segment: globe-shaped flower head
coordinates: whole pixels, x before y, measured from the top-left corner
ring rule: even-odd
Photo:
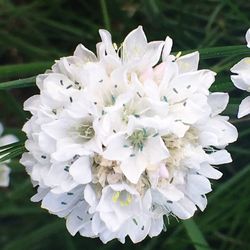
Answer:
[[[152,237],[160,234],[164,226],[164,216],[173,216],[183,219],[191,218],[198,207],[203,211],[207,204],[206,195],[211,189],[209,178],[218,179],[222,175],[214,166],[232,161],[230,155],[224,147],[237,139],[237,130],[227,121],[228,117],[219,115],[225,108],[228,102],[228,95],[224,93],[210,93],[208,89],[214,81],[215,73],[209,70],[198,70],[199,52],[177,57],[170,55],[172,40],[168,37],[163,41],[148,42],[141,26],[129,33],[119,48],[112,42],[110,32],[100,29],[101,42],[97,44],[97,56],[82,45],[78,45],[73,56],[62,58],[54,64],[51,70],[37,77],[37,84],[41,93],[32,97],[25,102],[24,107],[33,114],[23,128],[27,135],[26,147],[29,152],[23,154],[21,162],[25,165],[34,185],[38,187],[38,193],[33,197],[33,201],[42,201],[42,207],[48,209],[50,213],[66,218],[66,225],[72,236],[79,232],[82,236],[99,237],[104,243],[116,238],[123,242],[128,235],[133,242],[139,242],[148,235]]]

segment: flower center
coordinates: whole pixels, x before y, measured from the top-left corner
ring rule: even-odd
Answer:
[[[131,194],[130,194],[125,191],[117,191],[116,193],[115,191],[112,197],[112,201],[115,203],[119,202],[122,207],[124,206],[128,206],[130,205],[132,201],[132,197]]]
[[[95,134],[94,128],[93,128],[92,124],[83,124],[79,126],[78,131],[81,137],[85,139],[85,140],[89,140],[93,138]]]
[[[144,144],[147,138],[147,134],[145,129],[141,129],[143,130],[138,130],[133,132],[131,136],[128,137],[128,139],[133,147],[134,149],[142,151],[143,149]]]

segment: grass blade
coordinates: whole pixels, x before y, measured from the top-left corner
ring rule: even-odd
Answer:
[[[208,244],[203,234],[197,225],[194,221],[193,219],[191,219],[183,221],[183,223],[188,235],[190,238],[196,250],[209,250],[211,249]]]
[[[42,73],[44,71],[52,66],[52,62],[48,61],[46,62],[38,62],[32,63],[20,64],[8,65],[0,66],[0,79],[2,80],[6,80],[12,78],[21,78],[30,76]]]
[[[4,82],[2,83],[0,83],[0,90],[7,90],[17,88],[22,88],[34,86],[36,81],[36,76],[32,76],[32,77],[16,80]]]

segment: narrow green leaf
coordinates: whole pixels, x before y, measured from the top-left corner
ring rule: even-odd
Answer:
[[[184,220],[183,223],[188,235],[190,238],[196,250],[209,250],[210,248],[202,232],[199,228],[197,224],[195,223],[193,219],[188,219],[190,220]]]
[[[23,79],[16,80],[4,82],[2,83],[0,83],[0,90],[7,90],[17,88],[21,88],[34,86],[36,81],[36,77],[34,76],[32,77],[31,77]]]
[[[20,142],[10,143],[12,144],[7,144],[3,146],[0,147],[0,151],[7,149],[16,147],[22,145],[23,145],[24,142],[20,141],[22,142],[18,141]]]
[[[103,18],[105,27],[107,30],[111,31],[110,19],[109,16],[107,8],[107,5],[105,0],[100,0],[101,7],[102,11]]]
[[[199,49],[200,57],[202,59],[207,59],[224,57],[229,56],[241,55],[248,56],[250,55],[250,51],[248,47],[244,45],[237,46],[239,45],[236,46],[231,46],[217,47],[209,48]],[[198,50],[187,50],[189,51],[184,51],[181,53],[185,54],[193,52]]]
[[[12,159],[24,153],[25,151],[25,147],[21,146],[21,147],[16,148],[12,150],[8,153],[6,155],[1,152],[2,156],[0,154],[0,163],[5,161],[8,160]]]
[[[6,80],[12,78],[21,78],[30,76],[35,75],[41,73],[45,72],[44,71],[52,66],[52,62],[45,61],[47,62],[36,62],[32,63],[20,64],[8,65],[0,66],[0,79],[2,80]]]

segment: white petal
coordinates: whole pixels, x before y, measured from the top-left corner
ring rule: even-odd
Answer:
[[[190,72],[182,74],[179,75],[172,80],[169,85],[169,93],[167,94],[167,98],[168,98],[170,102],[174,102],[175,103],[183,100],[187,98],[192,96],[196,91],[197,95],[199,93],[207,94],[208,93],[208,89],[214,81],[215,77],[215,73],[211,71],[207,70],[200,70],[198,71]]]
[[[170,107],[170,112],[172,116],[173,116],[175,120],[179,120],[183,122],[185,124],[193,124],[200,120],[202,120],[207,119],[211,111],[209,106],[207,103],[207,98],[208,97],[203,94],[196,93],[192,94],[192,96],[185,101],[185,105],[182,103],[178,103]]]
[[[2,146],[17,142],[18,140],[16,136],[12,135],[5,135],[1,137],[0,140],[0,146]]]
[[[104,158],[111,160],[119,160],[121,161],[126,159],[132,154],[132,150],[129,146],[128,148],[128,143],[125,139],[123,135],[117,135],[119,134],[115,135],[110,139],[107,145],[107,147],[103,154]]]
[[[89,183],[92,179],[91,167],[90,158],[88,157],[83,156],[76,160],[70,167],[69,172],[75,181],[80,184],[85,184]]]
[[[230,154],[225,150],[221,150],[217,151],[213,153],[209,154],[209,163],[212,165],[217,165],[224,164],[232,162],[232,159]]]
[[[217,179],[221,178],[222,174],[222,173],[207,163],[203,163],[202,165],[201,163],[201,166],[199,170],[197,170],[198,173],[205,176],[206,177],[212,179]]]
[[[88,213],[88,206],[86,202],[79,202],[77,205],[69,215],[67,218],[66,222],[66,226],[71,235],[73,236],[86,225],[87,221],[88,223],[92,217],[93,216]]]
[[[249,28],[246,34],[246,37],[247,45],[250,49],[250,30]]]
[[[0,136],[1,136],[4,130],[3,126],[0,122]]]
[[[250,96],[249,96],[244,99],[242,101],[239,106],[238,117],[238,118],[242,118],[244,116],[248,115],[250,112]]]
[[[250,57],[247,57],[242,59],[229,70],[232,70],[230,71],[234,73],[241,74],[239,75],[246,73],[246,75],[249,71],[250,65]],[[248,84],[249,86],[249,83]]]
[[[191,202],[188,198],[184,197],[183,199],[177,202],[172,203],[174,204],[169,204],[169,206],[173,213],[174,214],[181,219],[187,219],[193,216],[194,213],[197,209],[193,202]]]
[[[151,224],[151,218],[143,215],[144,214],[136,216],[132,219],[130,219],[127,225],[127,232],[129,236],[133,243],[137,243],[141,241],[146,237],[149,232]],[[135,222],[136,220],[136,224]]]
[[[97,235],[105,230],[107,230],[107,229],[104,223],[100,218],[99,214],[97,213],[95,213],[93,217],[92,224],[92,229],[93,233]]]
[[[184,196],[183,192],[182,192],[177,188],[173,185],[169,184],[170,185],[166,185],[160,188],[158,188],[158,190],[167,200],[172,201],[177,201],[183,198]]]
[[[99,236],[101,241],[105,244],[109,241],[110,241],[116,238],[122,243],[124,244],[125,243],[125,239],[126,235],[125,230],[121,230],[117,232],[112,232],[109,230],[104,230]]]
[[[137,183],[141,175],[145,169],[148,163],[147,162],[144,156],[141,156],[143,155],[139,153],[135,156],[133,156],[129,157],[121,163],[120,167],[123,173],[127,178],[129,181],[135,184]]]
[[[218,139],[216,134],[208,131],[201,131],[200,135],[199,136],[199,143],[204,147],[212,145],[217,145],[219,144]]]
[[[123,58],[125,62],[127,62],[132,61],[136,59],[140,59],[144,54],[146,52],[147,46],[147,40],[142,28],[142,26],[139,26],[138,28],[130,32],[125,39],[123,43]]]
[[[9,185],[9,179],[10,181],[9,175],[11,171],[9,167],[5,165],[1,164],[3,165],[0,165],[0,187],[8,187]]]
[[[112,42],[111,34],[106,30],[100,29],[99,32],[100,35],[103,43],[104,43],[105,47],[105,49],[108,55],[116,56],[116,53],[114,48]]]
[[[205,124],[201,125],[199,129],[201,132],[200,138],[203,146],[210,146],[212,145],[218,147],[225,146],[228,144],[237,140],[238,134],[237,130],[233,125],[226,121],[225,117],[221,116],[216,116],[211,119],[207,120]],[[211,138],[209,138],[210,133],[211,134]]]
[[[148,160],[149,165],[150,164],[153,164],[158,163],[164,159],[168,158],[169,156],[169,152],[165,145],[160,136],[155,136],[157,137],[153,137],[149,138],[145,144],[145,145],[142,152]]]
[[[150,237],[154,237],[160,234],[163,229],[164,223],[162,215],[160,218],[152,218],[151,221],[151,225],[150,229],[149,234]]]
[[[73,122],[71,120],[67,119],[59,119],[61,120],[56,120],[50,123],[42,125],[41,127],[44,132],[53,138],[57,140],[58,139],[62,139],[66,137],[69,133],[69,129],[73,126]]]
[[[228,93],[223,93],[217,92],[215,93],[211,93],[208,97],[208,103],[212,109],[212,114],[213,116],[217,115],[223,111],[226,107],[228,103],[229,99],[229,97]]]
[[[66,192],[74,188],[77,184],[73,181],[68,172],[68,170],[65,170],[67,166],[67,163],[55,163],[51,165],[49,170],[45,176],[44,179],[44,184],[47,186],[53,187],[53,192],[55,193],[59,193]],[[57,192],[54,191],[55,187],[57,190]]]
[[[81,186],[80,188],[78,188],[74,189],[70,192],[59,194],[57,194],[50,192],[45,196],[42,202],[41,207],[47,209],[52,213],[58,214],[58,213],[68,209],[74,206],[75,206],[75,204],[80,198],[83,194],[83,190]]]
[[[187,178],[187,186],[186,188],[192,192],[200,194],[205,194],[211,191],[211,185],[209,181],[206,177],[199,175],[190,174]]]
[[[234,85],[238,88],[242,90],[247,90],[249,93],[249,83],[245,82],[245,81],[242,76],[243,75],[231,75],[231,79]]]
[[[205,195],[204,194],[200,194],[195,192],[190,192],[190,190],[187,190],[186,194],[190,200],[196,204],[200,209],[203,212],[207,205],[207,199]]]
[[[104,212],[106,213],[100,212],[100,217],[101,219],[105,224],[109,231],[110,230],[112,232],[118,231],[123,223],[124,223],[127,218],[126,217],[124,218],[116,216],[115,213],[111,212]]]
[[[84,45],[80,44],[76,47],[76,48],[74,52],[74,56],[80,57],[84,62],[85,63],[89,62],[93,62],[97,61],[97,59],[94,53],[86,48]]]
[[[76,155],[88,155],[91,153],[80,144],[73,143],[72,140],[65,138],[66,139],[62,139],[57,142],[57,151],[53,153],[52,153],[51,157],[56,160],[60,162],[70,160]]]
[[[172,48],[173,42],[173,41],[168,35],[165,40],[165,43],[162,56],[162,60],[165,61],[166,61],[166,60],[170,54]]]
[[[53,153],[56,149],[55,140],[53,139],[45,133],[44,132],[40,132],[38,136],[38,143],[42,151],[48,154]]]
[[[47,194],[50,190],[48,189],[50,188],[44,188],[38,187],[37,193],[33,196],[32,196],[30,200],[33,202],[38,202],[42,200]]]
[[[96,194],[94,190],[91,186],[92,185],[86,185],[86,186],[84,190],[84,197],[87,202],[90,206],[90,207],[94,207],[94,209],[97,205],[97,201]]]
[[[156,42],[152,42],[148,43],[147,48],[147,49],[141,60],[139,65],[143,68],[147,68],[151,66],[153,66],[158,63],[159,60],[161,55],[162,50],[164,43],[165,42],[159,41],[154,41]]]
[[[24,102],[24,109],[25,111],[29,111],[33,114],[35,114],[39,108],[40,104],[40,97],[39,95],[35,95],[31,97]]]
[[[197,51],[192,53],[179,57],[176,61],[179,67],[179,72],[180,74],[183,73],[194,71],[198,70],[199,56],[199,52]]]

